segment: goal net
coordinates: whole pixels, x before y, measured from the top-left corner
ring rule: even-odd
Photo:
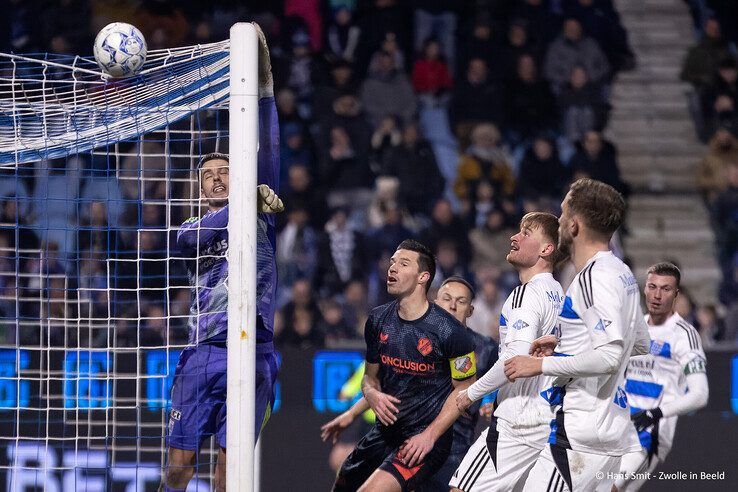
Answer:
[[[0,55],[0,367],[0,489],[25,491],[107,490],[157,490],[166,457],[165,442],[170,390],[179,354],[187,342],[187,321],[191,296],[183,263],[173,241],[183,220],[202,213],[195,167],[201,154],[228,151],[229,41],[150,52],[141,74],[128,79],[104,80],[92,59],[58,55]],[[200,453],[196,474],[188,490],[208,490],[216,455],[211,445]]]

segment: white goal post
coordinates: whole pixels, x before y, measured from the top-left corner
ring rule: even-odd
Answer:
[[[257,219],[256,208],[258,125],[258,40],[255,28],[249,23],[238,23],[231,28],[230,87],[229,120],[230,183],[228,237],[228,286],[229,294],[228,305],[227,416],[227,465],[226,490],[254,491],[255,405],[256,294],[256,237]]]

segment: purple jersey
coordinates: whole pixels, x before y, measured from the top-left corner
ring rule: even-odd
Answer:
[[[192,293],[189,322],[189,342],[194,344],[210,340],[225,340],[227,327],[227,287],[228,267],[226,257],[228,246],[228,234],[227,229],[229,210],[227,205],[219,210],[209,211],[201,218],[193,217],[183,223],[177,235],[177,246],[186,259],[189,281]],[[273,214],[259,214],[257,222],[257,290],[256,294],[257,308],[257,343],[272,342],[273,336],[274,304],[277,280],[275,253],[276,249],[275,218]],[[275,100],[271,97],[259,100],[258,182],[269,186],[278,193],[279,184],[279,132]]]

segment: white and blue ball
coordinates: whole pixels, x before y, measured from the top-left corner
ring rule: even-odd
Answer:
[[[147,46],[143,34],[133,25],[116,21],[104,27],[98,34],[94,43],[94,55],[98,64],[103,71],[113,77],[120,78],[132,76],[138,72],[144,64],[147,52]]]

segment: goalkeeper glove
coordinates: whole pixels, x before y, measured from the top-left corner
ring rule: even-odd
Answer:
[[[257,212],[272,214],[282,212],[284,209],[284,204],[277,194],[266,184],[262,184],[257,187]]]
[[[663,416],[661,409],[657,407],[658,408],[647,410],[642,410],[631,415],[631,419],[639,433],[651,426],[656,425]]]

